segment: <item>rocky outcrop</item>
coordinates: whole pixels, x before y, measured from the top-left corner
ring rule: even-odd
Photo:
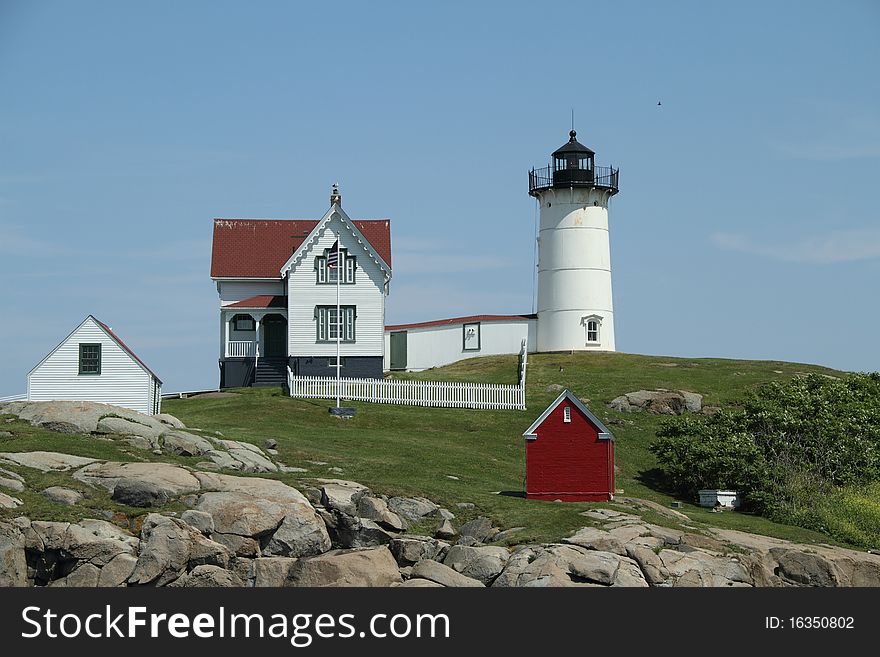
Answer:
[[[15,492],[22,492],[25,487],[24,478],[17,473],[1,468],[0,469],[0,487]]]
[[[494,527],[490,519],[480,516],[461,526],[459,532],[462,537],[471,537],[477,542],[482,543],[487,542],[499,532],[498,528]]]
[[[124,486],[129,487],[138,484],[149,486],[154,496],[164,496],[166,501],[184,494],[199,491],[200,483],[190,470],[183,467],[165,463],[138,463],[98,462],[87,466],[74,473],[73,477],[82,482],[92,485],[104,487],[113,494],[118,483],[124,479]],[[150,492],[143,492],[148,496]]]
[[[21,499],[8,495],[4,493],[0,492],[0,508],[5,509],[13,509],[22,505],[23,503]]]
[[[663,389],[658,389],[653,391],[643,390],[624,394],[612,400],[608,405],[612,409],[622,412],[644,411],[655,414],[679,415],[686,411],[694,413],[702,412],[702,394],[684,390],[675,391]]]
[[[424,559],[428,559],[442,561],[447,551],[450,547],[449,543],[425,536],[411,535],[406,535],[391,539],[389,546],[391,551],[400,566],[410,566]]]
[[[203,565],[210,565],[222,568],[228,566],[231,555],[227,548],[205,537],[199,532],[180,520],[156,514],[149,514],[144,522],[141,537],[141,549],[137,562],[129,579],[129,584],[150,584],[158,587],[173,582],[190,569]]]
[[[0,455],[7,467],[0,470],[0,486],[13,493],[27,493],[29,479],[13,470],[29,468],[73,478],[79,491],[59,485],[44,489],[41,494],[58,504],[80,504],[91,489],[104,489],[119,503],[141,511],[106,516],[120,524],[91,518],[72,523],[18,518],[0,523],[0,585],[73,587],[90,586],[292,586],[519,587],[576,586],[611,587],[880,586],[880,556],[821,545],[804,545],[728,530],[695,530],[686,515],[646,500],[623,498],[615,500],[632,513],[596,507],[582,513],[584,525],[557,543],[503,547],[499,542],[515,542],[519,527],[502,531],[486,516],[473,517],[473,503],[458,504],[466,521],[456,530],[453,513],[422,497],[386,497],[359,483],[337,479],[317,480],[301,491],[279,480],[206,471],[170,463],[102,461],[52,452],[6,453]],[[137,438],[150,442],[158,434],[158,445],[182,455],[253,455],[253,464],[266,457],[257,446],[193,434],[158,419]],[[131,417],[98,417],[95,424],[118,431],[138,423]],[[434,537],[405,533],[414,524],[437,529]],[[0,492],[0,506],[15,508],[22,500]],[[647,512],[674,528],[648,523],[640,515]],[[41,421],[61,422],[45,413]],[[93,417],[84,412],[76,421]],[[181,505],[188,508],[177,518]]]
[[[49,401],[45,402],[13,402],[0,405],[2,412],[14,415],[35,425],[58,432],[74,434],[120,435],[133,447],[159,454],[206,457],[214,467],[254,473],[278,471],[279,466],[270,459],[262,449],[248,442],[224,440],[211,436],[202,436],[186,430],[184,423],[169,414],[151,416],[113,405],[81,401]],[[33,452],[32,462],[20,464],[45,470],[67,470],[87,464],[96,460],[81,461],[75,456],[73,462],[54,461],[43,452]]]
[[[0,462],[32,468],[44,472],[62,472],[67,471],[97,462],[97,459],[76,456],[56,452],[40,451],[13,453],[8,452],[0,453]]]
[[[25,555],[25,538],[20,528],[10,523],[0,523],[0,586],[7,587],[22,587],[28,585],[28,573]]]
[[[65,487],[57,486],[52,486],[40,491],[42,495],[51,501],[68,506],[76,505],[84,499],[84,495],[79,491]]]
[[[425,559],[418,562],[412,567],[411,578],[418,578],[432,581],[446,587],[482,587],[485,585],[480,581],[462,574],[448,566],[432,560]]]
[[[469,546],[455,545],[450,548],[443,559],[443,563],[457,572],[481,582],[487,586],[491,584],[503,570],[510,556],[509,552],[506,548],[491,546]]]
[[[292,567],[285,584],[289,586],[341,586],[348,587],[389,586],[402,581],[397,565],[388,547],[381,547],[357,550],[334,550],[321,555],[299,559]]]

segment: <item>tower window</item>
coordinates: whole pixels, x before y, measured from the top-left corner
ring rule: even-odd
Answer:
[[[600,340],[600,333],[601,317],[597,316],[591,316],[583,318],[583,323],[585,328],[586,338],[586,344],[598,344]]]
[[[571,409],[569,406],[565,406],[564,409],[564,415],[563,419],[564,423],[570,423],[571,421]]]

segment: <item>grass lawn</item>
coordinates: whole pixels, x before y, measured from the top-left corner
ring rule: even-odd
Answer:
[[[606,406],[613,397],[643,388],[684,389],[704,394],[703,404],[722,406],[733,404],[748,390],[766,382],[812,372],[834,376],[841,373],[817,366],[779,362],[655,357],[616,353],[565,353],[530,355],[526,411],[497,411],[425,408],[355,403],[357,417],[345,421],[328,415],[329,400],[293,400],[276,389],[242,389],[237,396],[217,398],[203,397],[164,401],[163,410],[180,418],[189,426],[262,445],[264,438],[276,439],[281,463],[309,469],[305,474],[274,475],[294,485],[319,477],[354,479],[384,494],[422,495],[449,507],[462,522],[478,514],[490,516],[501,528],[523,526],[528,529],[516,535],[516,542],[558,540],[588,522],[578,513],[594,505],[583,503],[558,503],[523,500],[525,465],[522,433],[558,394],[553,384],[571,388],[613,431],[616,439],[617,485],[625,494],[667,504],[673,499],[664,493],[657,482],[655,457],[648,449],[663,418],[645,413],[617,413]],[[825,535],[741,513],[712,513],[686,502],[684,510],[696,525],[720,526],[805,542],[831,542]],[[474,358],[428,372],[393,375],[398,378],[515,383],[516,356]],[[475,510],[462,511],[454,506],[458,501],[476,504]]]

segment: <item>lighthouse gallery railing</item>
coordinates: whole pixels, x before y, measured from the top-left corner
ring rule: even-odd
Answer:
[[[572,170],[560,169],[555,169],[551,166],[540,168],[533,168],[529,173],[529,192],[546,189],[556,186],[561,187],[595,187],[611,189],[615,194],[618,189],[619,169],[611,167],[595,166],[592,172],[581,169]]]

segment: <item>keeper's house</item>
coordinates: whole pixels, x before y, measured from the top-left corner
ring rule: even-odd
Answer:
[[[100,402],[128,408],[148,415],[161,413],[161,381],[127,345],[105,324],[90,315],[81,324],[32,369],[27,376],[27,400],[32,401],[66,400]]]
[[[385,302],[392,274],[390,220],[352,220],[342,209],[338,188],[333,189],[330,208],[320,220],[278,220],[214,219],[211,274],[219,295],[219,344],[220,388],[286,384],[287,367],[297,376],[336,376],[337,330],[341,330],[340,359],[342,377],[377,378],[383,377]],[[328,254],[338,238],[340,254],[338,267],[328,267]],[[337,292],[342,321],[337,321]]]
[[[526,493],[528,499],[595,502],[612,500],[614,491],[614,436],[593,413],[569,390],[564,390],[559,396],[535,421],[524,434],[526,441]]]

